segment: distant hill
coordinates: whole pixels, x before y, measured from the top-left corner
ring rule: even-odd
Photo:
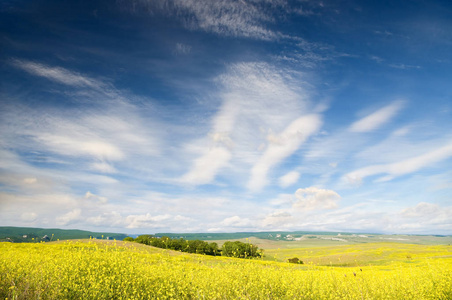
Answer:
[[[167,236],[171,238],[183,238],[189,240],[193,240],[197,239],[202,240],[218,240],[241,239],[251,237],[256,237],[261,239],[276,240],[289,240],[300,237],[306,235],[335,235],[339,234],[346,235],[352,235],[352,233],[334,232],[325,232],[303,231],[271,231],[269,232],[247,232],[225,233],[156,233],[155,236]]]
[[[100,239],[111,239],[122,240],[128,235],[119,233],[94,232],[79,230],[73,230],[41,228],[21,227],[0,227],[0,241],[6,241],[18,243],[28,242],[51,241],[73,239],[85,239],[90,237]]]

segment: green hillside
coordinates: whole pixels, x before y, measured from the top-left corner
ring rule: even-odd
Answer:
[[[51,241],[73,239],[86,239],[91,237],[99,239],[114,239],[121,240],[123,239],[128,235],[119,233],[93,232],[73,229],[69,230],[62,229],[48,228],[17,227],[0,227],[0,241],[6,241],[18,243],[28,242]]]

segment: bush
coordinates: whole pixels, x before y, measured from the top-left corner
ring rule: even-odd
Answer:
[[[290,263],[299,264],[303,264],[303,261],[302,261],[296,257],[292,258],[289,258],[288,261]]]
[[[238,241],[232,242],[228,241],[223,244],[222,251],[222,255],[224,256],[242,258],[247,258],[260,257],[262,256],[257,246],[254,245],[249,243],[245,243]]]
[[[123,241],[133,242],[135,240],[133,238],[128,236],[129,237],[124,238]]]

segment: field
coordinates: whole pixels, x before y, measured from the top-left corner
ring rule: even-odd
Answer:
[[[373,243],[325,247],[267,249],[265,259],[251,260],[185,254],[133,243],[99,240],[83,240],[60,242],[19,244],[0,242],[0,298],[6,299],[452,299],[452,247],[447,245],[420,245],[393,243]],[[291,264],[281,261],[294,256],[300,257],[306,264]]]

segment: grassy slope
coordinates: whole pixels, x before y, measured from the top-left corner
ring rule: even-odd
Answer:
[[[298,265],[269,261],[237,259],[190,254],[156,248],[132,242],[97,240],[90,239],[31,244],[0,243],[0,252],[4,259],[0,261],[0,271],[3,275],[0,287],[0,298],[23,299],[130,299],[194,299],[198,298],[215,299],[400,299],[451,299],[451,246],[408,245],[395,243],[362,244],[298,249],[267,249],[280,254],[291,254],[305,251],[306,257],[330,260],[339,255],[343,258],[356,259],[356,255],[365,262],[354,268],[314,266],[310,264]],[[377,258],[381,258],[377,265],[367,266]],[[407,250],[413,256],[410,261],[406,257]]]
[[[378,265],[383,265],[395,262],[402,262],[411,263],[424,258],[452,258],[452,246],[444,245],[420,245],[412,244],[390,243],[374,243],[321,247],[291,249],[269,249],[265,251],[265,260],[285,261],[289,258],[297,257],[305,263],[319,265],[347,266]]]
[[[265,239],[261,239],[254,237],[238,239],[243,242],[249,242],[256,245],[260,248],[265,250],[265,260],[274,261],[286,261],[290,258],[297,257],[302,260],[305,264],[326,265],[342,266],[379,265],[384,265],[399,261],[402,262],[412,263],[421,258],[448,257],[452,257],[451,237],[419,236],[381,236],[375,239],[354,237],[340,241],[331,239],[331,236],[317,236],[320,238],[308,238],[296,241],[278,241]],[[220,246],[226,241],[222,240],[216,241]]]
[[[444,245],[426,245],[408,244],[388,242],[359,244],[322,246],[303,248],[265,248],[266,245],[275,246],[279,242],[269,241],[268,244],[260,244],[261,248],[265,249],[265,261],[287,262],[288,258],[298,257],[306,264],[310,264],[324,266],[345,266],[386,265],[396,262],[407,263],[413,263],[426,258],[452,258],[452,246]],[[97,240],[80,240],[84,242],[96,243],[100,245],[109,246],[116,245],[122,247],[130,247],[140,251],[145,251],[152,254],[160,253],[172,256],[183,255],[198,255],[163,249],[132,242]],[[243,239],[244,242],[256,242],[257,239],[249,238],[251,239]],[[206,260],[215,261],[215,257],[204,256]]]

